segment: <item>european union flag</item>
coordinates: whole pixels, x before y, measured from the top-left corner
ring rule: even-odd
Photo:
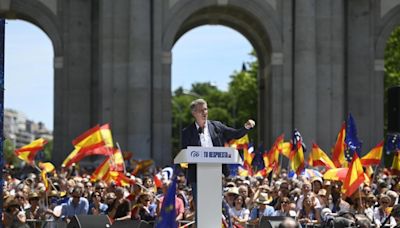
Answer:
[[[164,198],[162,206],[160,212],[160,216],[158,220],[157,221],[156,228],[177,228],[178,226],[176,219],[175,201],[176,193],[176,176],[174,175],[171,183]]]
[[[346,146],[345,153],[345,157],[348,162],[351,162],[353,157],[354,153],[357,153],[358,157],[361,150],[361,142],[358,140],[357,135],[357,131],[356,127],[355,122],[351,114],[349,114],[348,119],[346,123],[346,131],[345,142]]]
[[[389,134],[387,135],[386,148],[386,154],[389,154],[395,151],[400,149],[400,135],[398,134]]]

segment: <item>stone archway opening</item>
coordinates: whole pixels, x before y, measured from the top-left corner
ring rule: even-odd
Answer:
[[[388,108],[387,110],[388,88],[395,86],[400,86],[400,38],[399,40],[400,32],[400,25],[394,28],[387,40],[387,43],[385,48],[384,61],[385,66],[384,71],[384,126],[384,131],[387,132],[388,128]]]
[[[216,6],[212,6],[199,9],[191,14],[183,20],[179,22],[169,26],[163,39],[163,47],[164,53],[170,53],[174,45],[184,34],[193,29],[203,25],[216,25],[225,26],[234,30],[241,34],[251,43],[258,61],[259,67],[257,78],[258,101],[257,108],[257,137],[256,142],[266,145],[270,145],[273,125],[272,124],[272,72],[280,72],[271,65],[272,57],[275,53],[280,47],[280,40],[275,39],[280,36],[275,33],[273,39],[275,47],[273,48],[271,36],[267,31],[267,25],[256,16],[254,12],[251,13],[242,6],[231,4],[233,5]],[[165,63],[166,65],[164,73],[167,77],[171,78],[170,63]],[[168,84],[169,91],[171,91],[171,84]],[[277,58],[281,60],[281,56]]]
[[[188,108],[191,101],[198,98],[202,98],[206,99],[210,106],[209,118],[221,121],[229,126],[237,128],[241,126],[249,118],[257,120],[257,115],[258,93],[257,86],[258,64],[256,56],[252,53],[254,49],[248,40],[240,33],[226,26],[214,25],[204,25],[195,28],[187,32],[176,42],[172,51],[172,75],[171,79],[172,85],[172,133],[173,155],[180,150],[180,134],[182,129],[192,123],[193,119]],[[250,140],[255,142],[257,138],[257,132],[253,131],[249,133]]]
[[[54,128],[53,116],[54,110],[54,98],[53,94],[54,84],[54,71],[53,67],[54,51],[52,43],[47,34],[35,25],[29,22],[21,20],[6,20],[5,31],[5,97],[4,101],[5,107],[4,135],[9,144],[10,148],[19,148],[38,138],[46,138],[49,142],[44,153],[39,153],[38,159],[45,160],[51,159],[53,137],[52,132]]]

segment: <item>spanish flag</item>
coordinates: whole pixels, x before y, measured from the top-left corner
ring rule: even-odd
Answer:
[[[26,145],[15,151],[15,153],[17,156],[19,158],[30,164],[33,164],[36,154],[38,151],[42,150],[47,143],[46,139],[40,138],[36,140],[27,145]]]
[[[279,155],[281,150],[281,146],[284,141],[284,134],[280,134],[282,135],[278,136],[273,145],[271,149],[268,153],[268,163],[270,164],[266,165],[267,166],[275,169],[278,167],[279,163]],[[265,158],[264,161],[265,163]]]
[[[297,175],[300,175],[304,169],[305,167],[304,160],[304,156],[303,149],[301,141],[298,141],[296,147],[298,148],[294,148],[291,153],[290,157],[290,161],[291,169],[296,172]]]
[[[39,162],[38,167],[39,165],[39,168],[43,170],[48,173],[49,173],[55,170],[55,166],[50,162],[44,162],[46,163]]]
[[[137,161],[137,163],[135,169],[130,173],[135,176],[140,172],[143,172],[148,170],[154,163],[154,161],[152,160],[140,160],[142,161]]]
[[[365,180],[365,177],[362,165],[357,153],[354,153],[352,161],[350,164],[346,178],[343,185],[345,190],[345,195],[349,197],[352,195]]]
[[[110,168],[113,171],[119,171],[123,172],[125,171],[124,160],[121,151],[118,149],[114,149],[114,152],[110,160],[111,165]]]
[[[249,140],[247,133],[246,135],[245,135],[241,138],[235,140],[231,140],[229,143],[230,147],[232,147],[238,150],[246,148],[248,148]]]
[[[290,157],[291,149],[291,143],[289,142],[282,142],[279,147],[279,150],[281,154],[288,158]]]
[[[109,182],[114,181],[116,185],[126,187],[124,186],[134,185],[136,182],[132,179],[131,179],[124,174],[125,173],[114,171],[110,171],[109,176],[110,177]]]
[[[102,180],[107,181],[105,180],[109,179],[109,175],[108,175],[110,171],[110,163],[111,157],[107,157],[96,169],[92,174],[91,177],[91,181],[94,182],[98,180]]]
[[[321,150],[317,144],[313,143],[312,146],[312,150],[310,156],[310,160],[311,166],[323,166],[327,169],[329,169],[336,168],[334,164],[331,159],[327,156],[325,152]]]
[[[113,154],[114,149],[111,147],[109,147],[113,145],[110,128],[108,124],[101,126],[97,125],[94,128],[90,129],[75,139],[74,139],[72,143],[75,148],[67,157],[64,161],[62,165],[65,167],[69,167],[74,163],[78,162],[84,158],[91,155],[104,155],[108,156]]]
[[[90,129],[79,136],[72,141],[72,144],[76,147],[87,148],[92,147],[105,145],[102,134],[101,135],[101,130],[99,125],[96,125],[96,126]]]
[[[400,176],[400,150],[397,150],[394,156],[391,169],[392,175]]]
[[[343,167],[347,167],[347,162],[345,156],[345,143],[346,129],[346,125],[344,121],[342,124],[342,126],[340,132],[338,133],[337,140],[334,147],[332,155],[332,160],[333,162],[337,168]]]
[[[384,140],[383,142],[382,140],[379,144],[374,147],[371,151],[361,158],[361,163],[363,166],[378,165],[380,164],[383,151]]]
[[[46,170],[42,170],[41,172],[41,176],[43,183],[45,186],[46,191],[50,190],[49,189],[49,183],[47,178],[47,174]]]

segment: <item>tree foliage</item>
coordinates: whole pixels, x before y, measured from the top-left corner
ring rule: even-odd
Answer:
[[[386,133],[387,129],[387,91],[390,87],[395,86],[400,86],[400,25],[392,33],[387,42],[384,59],[385,65],[385,72],[384,83],[385,97],[384,102],[385,110],[385,114],[384,127]]]
[[[7,139],[5,139],[4,142],[3,146],[4,156],[5,161],[7,164],[11,164],[15,166],[19,163],[19,159],[17,157],[14,152],[15,150],[15,146],[12,141],[13,140]]]
[[[257,84],[258,62],[256,61],[245,64],[249,70],[243,70],[240,72],[234,72],[230,77],[228,91],[222,91],[210,82],[192,84],[190,90],[184,90],[181,86],[173,92],[172,99],[172,123],[173,130],[172,134],[173,156],[180,150],[180,144],[181,130],[193,122],[194,120],[189,109],[190,102],[198,98],[202,98],[207,101],[209,110],[209,119],[221,121],[229,126],[237,128],[242,127],[245,122],[250,118],[257,120],[257,103],[258,95]],[[250,136],[251,139],[257,139],[256,131],[251,131]]]

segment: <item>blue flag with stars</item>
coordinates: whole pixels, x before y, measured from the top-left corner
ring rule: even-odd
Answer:
[[[400,149],[400,134],[389,134],[387,135],[386,148],[386,154],[388,155],[395,152],[396,151]]]
[[[164,197],[162,205],[160,212],[160,216],[158,220],[157,221],[156,228],[177,228],[178,226],[176,219],[175,201],[176,193],[176,183],[177,179],[175,175],[174,175],[172,179],[172,181]]]
[[[359,155],[361,151],[361,142],[358,140],[357,135],[357,131],[356,127],[355,122],[351,114],[349,114],[348,119],[346,123],[346,131],[345,142],[346,146],[345,153],[345,157],[348,162],[351,162],[353,157],[354,153],[358,153],[356,154]]]
[[[264,169],[265,167],[264,159],[263,158],[264,148],[262,144],[261,144],[258,149],[254,152],[255,154],[251,164],[254,172],[256,173],[257,172]]]

